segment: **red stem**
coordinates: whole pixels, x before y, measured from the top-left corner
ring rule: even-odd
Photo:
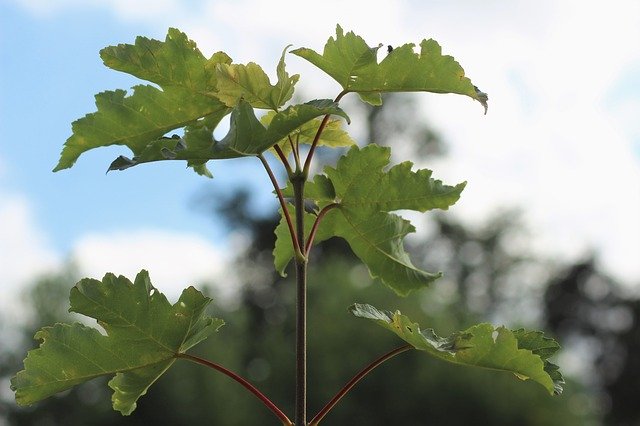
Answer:
[[[288,160],[286,156],[278,144],[274,145],[274,149],[279,157],[285,168],[289,176],[292,174],[292,170]]]
[[[333,203],[328,205],[321,209],[317,216],[310,232],[309,237],[306,243],[305,248],[304,255],[308,257],[311,248],[319,225],[322,219],[326,214],[330,210],[339,206],[339,203]]]
[[[266,170],[273,185],[280,203],[282,209],[289,229],[292,240],[293,246],[296,253],[300,253],[302,256],[302,249],[299,243],[294,226],[281,190],[275,177],[268,163],[261,153],[258,157],[262,163]]]
[[[216,370],[226,375],[237,382],[253,394],[271,411],[283,422],[283,425],[291,426],[293,424],[285,414],[267,397],[254,386],[242,377],[220,365],[199,357],[184,353],[179,353],[175,355],[178,358],[183,358],[188,360],[208,367]]]
[[[323,131],[330,117],[330,113],[324,116],[312,143],[304,165],[304,173],[307,177],[309,172],[311,162],[318,142]],[[334,100],[336,103],[340,101],[340,99],[348,93],[350,93],[346,91],[341,91],[338,95]]]
[[[291,135],[288,135],[288,140],[291,147],[294,158],[295,165],[296,167],[296,171],[299,171],[301,166],[300,161],[299,153],[298,144],[293,142]],[[299,135],[296,136],[299,137]]]
[[[323,408],[310,422],[308,426],[317,426],[324,417],[341,399],[345,395],[363,378],[370,372],[382,363],[399,354],[413,348],[412,345],[407,344],[392,351],[380,357],[371,363],[350,380]]]

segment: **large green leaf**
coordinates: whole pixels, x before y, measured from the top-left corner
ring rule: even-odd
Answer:
[[[299,75],[289,76],[285,69],[284,57],[286,52],[286,47],[277,66],[277,74],[278,80],[275,85],[271,85],[268,77],[261,67],[255,63],[251,62],[246,65],[240,64],[220,64],[217,68],[217,97],[229,107],[235,106],[240,99],[247,101],[255,108],[271,109],[276,111],[292,97],[295,83],[299,80]]]
[[[412,172],[412,162],[404,162],[385,171],[390,159],[390,149],[374,145],[370,145],[362,149],[354,147],[338,161],[336,168],[326,167],[324,175],[317,176],[307,185],[305,196],[315,201],[320,209],[330,205],[336,206],[325,215],[314,239],[314,244],[337,235],[346,240],[354,252],[367,266],[372,276],[377,277],[399,294],[403,295],[427,285],[442,275],[425,271],[414,266],[403,246],[404,236],[416,230],[407,220],[388,212],[405,209],[423,212],[433,209],[447,209],[458,200],[466,183],[461,183],[453,187],[432,178],[432,171],[424,169]],[[276,231],[277,239],[274,254],[276,267],[281,274],[293,255],[290,239],[285,238],[285,224],[282,220]],[[304,219],[307,223],[316,219],[309,213]],[[291,196],[289,188],[284,193]],[[305,228],[310,229],[310,225],[305,223]]]
[[[335,39],[331,36],[326,44],[322,55],[309,48],[299,48],[291,52],[307,60],[331,76],[348,92],[357,92],[364,101],[374,105],[382,105],[380,93],[385,92],[423,91],[438,93],[454,93],[468,96],[478,101],[487,109],[487,95],[477,89],[465,75],[461,66],[450,56],[442,55],[441,48],[437,42],[431,39],[421,41],[419,54],[414,52],[414,44],[406,44],[392,50],[379,64],[377,60],[378,47],[369,47],[363,39],[352,32],[345,33],[338,24]]]
[[[227,111],[226,107],[218,101],[203,95],[195,95],[180,87],[167,87],[163,91],[151,86],[134,86],[134,93],[130,96],[125,97],[127,91],[121,90],[103,92],[96,95],[97,112],[89,114],[73,123],[73,134],[65,143],[59,162],[54,171],[70,168],[82,153],[95,148],[112,145],[126,145],[135,155],[139,155],[152,143],[156,143],[168,132],[195,123],[199,118]]]
[[[274,115],[266,127],[261,124],[249,102],[240,100],[231,112],[230,128],[226,136],[219,141],[214,139],[213,131],[225,112],[213,114],[185,128],[185,136],[181,138],[176,136],[170,138],[164,137],[147,146],[142,152],[130,159],[123,156],[118,157],[110,166],[109,170],[122,170],[148,162],[168,160],[187,160],[193,165],[203,166],[202,175],[208,172],[204,166],[207,160],[236,158],[244,156],[254,156],[260,154],[308,123],[317,117],[329,114],[336,114],[348,120],[346,113],[338,107],[337,103],[330,100],[315,100],[302,104],[290,106]]]
[[[479,367],[510,372],[524,380],[530,379],[542,385],[552,394],[562,394],[564,380],[557,366],[547,359],[558,351],[560,345],[552,339],[545,337],[542,332],[519,330],[514,331],[484,323],[473,326],[468,329],[445,338],[437,336],[433,329],[420,329],[419,325],[398,311],[394,313],[380,310],[372,306],[364,304],[355,304],[349,309],[355,316],[372,320],[381,326],[393,332],[418,350],[424,351],[437,358],[456,364]]]
[[[94,148],[112,145],[126,145],[137,157],[147,149],[149,144],[164,143],[163,136],[169,132],[195,123],[202,117],[224,115],[230,111],[215,95],[215,66],[230,63],[230,58],[220,51],[207,60],[187,37],[178,30],[170,29],[165,42],[138,37],[135,45],[123,44],[103,49],[101,54],[106,66],[129,73],[158,84],[162,89],[147,85],[136,86],[129,97],[124,90],[108,91],[96,95],[97,112],[91,113],[72,123],[73,134],[66,142],[59,161],[54,171],[58,171],[72,166],[81,154]]]
[[[59,324],[41,329],[34,337],[42,341],[40,347],[29,352],[24,362],[25,369],[19,372],[11,381],[11,388],[16,391],[16,401],[21,405],[28,405],[96,377],[116,375],[109,383],[114,392],[112,399],[114,408],[127,416],[134,410],[138,399],[174,362],[177,354],[182,353],[208,337],[223,325],[223,321],[205,315],[204,310],[211,300],[192,287],[185,289],[177,302],[171,305],[163,294],[153,287],[146,271],[140,271],[133,284],[126,277],[107,274],[102,281],[84,278],[71,290],[70,299],[71,305],[70,310],[96,319],[107,334],[81,324]]]

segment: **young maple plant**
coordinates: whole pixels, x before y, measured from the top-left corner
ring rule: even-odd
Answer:
[[[316,425],[362,377],[385,361],[412,348],[451,363],[505,371],[539,383],[551,394],[561,394],[563,379],[558,367],[548,360],[559,348],[558,344],[538,331],[512,330],[483,323],[442,338],[432,329],[423,329],[398,311],[381,310],[366,304],[353,304],[349,309],[356,317],[365,318],[394,333],[406,343],[365,366],[316,414],[308,421],[306,373],[307,264],[314,245],[333,237],[343,238],[375,278],[402,297],[425,287],[442,275],[416,268],[403,248],[403,238],[415,228],[393,211],[447,209],[457,201],[466,183],[449,186],[433,178],[430,169],[413,170],[411,161],[389,167],[391,149],[371,144],[359,149],[341,125],[350,119],[338,102],[350,92],[374,107],[382,104],[382,92],[424,92],[464,94],[487,108],[487,95],[474,86],[454,58],[443,55],[437,41],[423,39],[417,53],[414,44],[406,44],[381,54],[358,36],[337,26],[336,36],[328,39],[322,54],[305,47],[289,52],[312,63],[339,83],[342,89],[334,99],[320,99],[289,106],[299,75],[289,75],[285,68],[286,47],[276,69],[277,81],[274,85],[257,63],[235,64],[224,51],[206,58],[183,32],[170,28],[164,42],[139,36],[134,43],[108,47],[99,52],[106,66],[156,84],[135,86],[129,96],[123,89],[96,94],[97,111],[73,122],[73,134],[66,142],[55,171],[70,168],[83,152],[102,146],[123,145],[132,150],[132,157],[120,156],[111,163],[108,170],[122,170],[152,161],[184,161],[198,174],[210,177],[208,161],[244,157],[260,160],[276,192],[281,215],[274,252],[275,269],[283,276],[290,260],[296,264],[296,351],[295,416],[293,421],[257,388],[225,367],[186,352],[213,334],[225,323],[204,313],[211,300],[193,287],[186,288],[174,305],[152,285],[147,271],[143,270],[133,280],[107,273],[102,280],[83,278],[70,291],[70,311],[96,319],[103,331],[79,323],[54,325],[40,330],[34,337],[42,343],[27,354],[23,369],[10,381],[18,403],[26,406],[98,376],[111,376],[113,408],[126,416],[134,411],[138,399],[178,359],[188,360],[221,372],[251,391],[285,425]],[[335,148],[350,147],[334,167],[326,166],[321,174],[309,176],[316,149],[320,145]],[[214,139],[213,132],[229,113],[229,131],[221,140]],[[288,182],[279,183],[272,169],[273,163],[285,168]],[[167,135],[180,128],[183,135]],[[258,117],[256,109],[268,111]],[[264,154],[273,154],[269,162]]]

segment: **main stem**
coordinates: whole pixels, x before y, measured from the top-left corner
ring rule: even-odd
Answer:
[[[297,295],[296,304],[296,381],[295,404],[295,426],[306,426],[307,376],[306,318],[307,314],[307,287],[306,283],[307,267],[307,260],[306,256],[296,256],[296,290]],[[304,187],[306,179],[306,174],[298,172],[291,177],[294,194],[295,217],[297,238],[300,250],[303,254],[305,245],[304,238]]]

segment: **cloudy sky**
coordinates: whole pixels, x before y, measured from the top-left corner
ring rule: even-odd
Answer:
[[[321,50],[338,23],[364,37],[372,46],[380,43],[396,45],[432,37],[461,62],[471,80],[490,95],[490,113],[485,117],[480,106],[462,96],[421,94],[425,114],[450,143],[450,158],[419,164],[435,169],[437,177],[451,183],[466,180],[470,183],[452,213],[474,224],[505,207],[520,207],[534,236],[533,246],[558,259],[577,259],[595,249],[605,270],[632,286],[640,283],[640,52],[640,2],[633,0],[607,3],[576,1],[324,1],[316,7],[296,1],[72,0],[0,0],[0,262],[2,274],[0,305],[4,313],[14,296],[35,274],[54,269],[73,258],[85,274],[98,277],[109,270],[130,275],[145,267],[161,290],[174,294],[177,289],[219,273],[228,255],[228,231],[193,207],[193,200],[208,187],[233,188],[243,184],[255,189],[268,188],[263,171],[250,160],[212,163],[213,181],[185,171],[182,164],[149,165],[118,173],[104,173],[111,160],[127,151],[115,147],[88,153],[70,170],[51,174],[72,121],[94,110],[93,94],[107,89],[126,88],[138,83],[134,78],[106,69],[97,54],[103,46],[132,42],[137,34],[164,40],[168,26],[179,27],[195,40],[205,55],[224,49],[236,62],[257,61],[272,76],[282,48],[288,44]],[[336,96],[337,85],[297,57],[287,57],[289,72],[303,74],[299,86],[309,98]],[[275,202],[264,197],[255,204],[259,210]]]

